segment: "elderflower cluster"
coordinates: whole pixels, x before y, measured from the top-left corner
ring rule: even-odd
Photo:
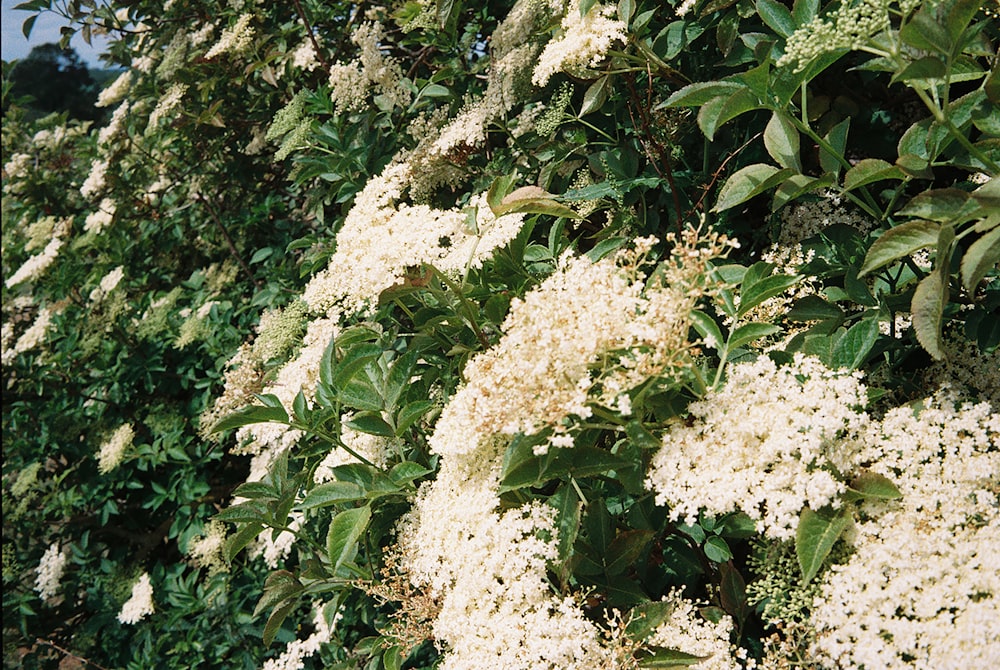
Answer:
[[[793,246],[819,233],[828,227],[839,224],[852,227],[862,234],[865,234],[873,229],[876,224],[871,218],[854,209],[847,207],[837,195],[828,192],[820,200],[809,202],[796,202],[782,209],[780,217],[781,223],[777,236],[776,243],[783,247]]]
[[[38,313],[32,325],[20,335],[12,348],[7,348],[5,343],[2,355],[2,365],[8,365],[13,362],[17,355],[34,349],[43,342],[51,324],[55,312],[47,308],[41,308]],[[7,329],[6,333],[5,341],[12,338],[12,329]]]
[[[106,474],[114,470],[122,461],[126,452],[131,446],[135,435],[133,427],[129,424],[123,424],[102,444],[97,455],[98,463],[98,469],[101,474]]]
[[[443,411],[429,445],[438,454],[468,454],[493,436],[535,433],[547,427],[563,431],[562,420],[568,416],[589,417],[592,390],[597,389],[598,400],[613,406],[623,393],[649,377],[670,371],[687,349],[689,314],[700,294],[696,284],[708,255],[702,256],[696,237],[678,246],[663,275],[670,281],[646,283],[646,275],[638,268],[655,240],[637,240],[636,250],[627,249],[594,263],[585,257],[563,256],[557,271],[523,299],[514,301],[502,326],[504,335],[498,345],[476,356],[465,369],[466,382]],[[708,246],[714,256],[721,249]]]
[[[408,268],[429,264],[442,271],[456,274],[468,267],[478,267],[494,250],[510,241],[522,227],[523,214],[512,214],[495,217],[486,203],[485,193],[472,198],[465,209],[439,210],[426,205],[410,205],[400,202],[411,171],[407,164],[398,164],[388,168],[378,177],[372,178],[358,195],[337,236],[337,248],[327,267],[312,279],[304,291],[303,298],[313,312],[322,313],[341,303],[346,311],[362,311],[374,304],[381,292],[406,281]]]
[[[315,48],[311,40],[306,38],[292,54],[292,63],[293,67],[311,72],[320,66]]]
[[[10,288],[21,283],[39,278],[54,262],[63,243],[61,237],[53,237],[45,247],[41,253],[32,256],[12,275],[5,282],[5,287]]]
[[[123,100],[128,93],[132,85],[133,75],[131,70],[126,70],[120,74],[112,84],[101,91],[95,104],[98,107],[108,107]]]
[[[58,592],[61,580],[64,573],[68,555],[62,551],[58,542],[54,542],[48,548],[42,557],[36,571],[37,575],[34,587],[42,600],[47,600],[55,596]]]
[[[89,199],[98,194],[103,190],[106,184],[106,174],[109,164],[108,160],[95,159],[92,164],[91,171],[81,187],[80,192],[84,197]]]
[[[254,28],[251,24],[253,18],[252,14],[247,13],[242,15],[233,26],[224,30],[216,43],[205,55],[205,59],[211,59],[217,56],[228,54],[238,55],[243,52],[250,46],[255,34]]]
[[[328,606],[316,601],[313,605],[313,632],[304,640],[297,639],[288,643],[283,653],[276,658],[265,660],[261,670],[301,670],[304,666],[304,660],[311,657],[317,653],[321,647],[332,639],[335,628],[341,617],[339,609],[334,615],[332,621],[328,622],[326,612]]]
[[[538,86],[544,86],[555,72],[571,72],[599,65],[614,41],[626,41],[626,24],[610,17],[617,11],[613,5],[595,4],[581,17],[580,0],[571,0],[561,23],[561,33],[558,38],[548,43],[539,58],[531,81]]]
[[[92,304],[100,303],[120,282],[124,275],[124,271],[123,266],[117,266],[102,278],[98,286],[91,291],[89,295],[89,299]]]
[[[840,477],[856,470],[858,463],[857,446],[848,439],[864,427],[868,417],[862,410],[866,402],[866,391],[857,373],[830,370],[816,359],[797,354],[792,364],[779,369],[769,357],[731,367],[725,386],[689,406],[690,420],[674,424],[664,435],[662,449],[655,455],[646,485],[656,493],[656,503],[669,505],[671,517],[693,525],[702,511],[715,515],[740,510],[756,521],[758,530],[771,539],[793,539],[801,511],[807,507],[815,510],[837,502],[845,487]]]
[[[135,624],[147,616],[154,613],[153,590],[148,573],[143,573],[139,579],[133,586],[130,598],[124,603],[117,617],[118,621],[123,624]]]
[[[357,111],[364,108],[369,91],[374,89],[377,95],[381,95],[389,107],[403,106],[409,103],[410,97],[409,89],[402,85],[403,73],[398,61],[383,54],[380,44],[385,35],[383,25],[377,21],[369,21],[362,24],[352,33],[351,40],[360,48],[358,59],[349,63],[340,62],[331,67],[329,81],[331,88],[331,98],[339,112]]]
[[[775,64],[779,67],[795,64],[796,71],[802,70],[815,58],[823,54],[842,49],[859,50],[866,46],[871,38],[890,27],[890,5],[895,3],[891,0],[862,0],[856,3],[844,2],[827,18],[817,18],[796,30],[786,41],[785,52]],[[906,15],[919,5],[919,0],[900,0],[898,4],[901,13]]]
[[[212,520],[205,528],[202,534],[192,539],[188,544],[186,552],[196,566],[200,568],[206,568],[210,574],[224,572],[228,569],[223,556],[223,552],[226,535],[225,525],[221,522]]]
[[[154,130],[168,114],[172,113],[180,104],[188,88],[187,84],[174,83],[160,99],[154,109],[150,114],[147,126],[147,132]]]
[[[108,125],[100,130],[98,136],[98,144],[102,149],[106,150],[108,146],[123,130],[125,121],[130,108],[130,104],[128,100],[124,101],[116,108]]]
[[[891,410],[862,436],[863,457],[872,462],[872,470],[894,479],[903,497],[899,500],[867,504],[850,542],[853,549],[849,562],[829,568],[814,604],[811,621],[817,635],[813,651],[821,663],[838,667],[895,668],[985,668],[1000,665],[1000,534],[1000,417],[989,403],[965,403],[945,389],[920,403]]]
[[[103,198],[97,209],[86,217],[84,228],[85,232],[99,234],[110,225],[116,212],[117,207],[115,202],[109,198]]]
[[[748,658],[746,650],[731,644],[730,639],[734,626],[732,618],[726,614],[716,623],[711,622],[699,615],[696,603],[682,597],[679,589],[673,589],[663,598],[673,605],[669,617],[651,635],[647,641],[648,645],[680,650],[685,653],[709,658],[690,666],[696,670],[739,670],[756,667],[753,659]]]

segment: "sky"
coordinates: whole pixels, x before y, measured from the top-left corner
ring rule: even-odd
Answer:
[[[30,41],[25,39],[21,30],[24,20],[31,16],[30,12],[13,9],[24,0],[0,0],[0,31],[2,35],[0,42],[0,57],[6,61],[25,58],[33,47],[45,43],[58,43],[60,37],[59,28],[66,23],[61,17],[53,13],[46,13],[39,16],[32,31]],[[96,36],[93,40],[94,47],[88,46],[79,35],[75,35],[70,44],[88,67],[103,67],[98,58],[102,38]]]

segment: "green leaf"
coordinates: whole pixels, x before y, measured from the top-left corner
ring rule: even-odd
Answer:
[[[517,172],[510,174],[496,177],[491,184],[487,193],[487,202],[492,211],[496,211],[504,197],[510,193],[518,177]]]
[[[786,315],[787,320],[798,322],[823,321],[830,319],[844,319],[844,311],[836,305],[831,303],[816,295],[810,295],[797,300]]]
[[[419,354],[414,350],[408,350],[393,362],[385,378],[384,391],[385,407],[391,410],[395,407],[404,390],[409,387]]]
[[[699,107],[716,98],[726,98],[742,90],[746,90],[746,86],[740,83],[729,81],[713,81],[709,82],[699,82],[687,85],[672,94],[662,106],[669,107]]]
[[[850,524],[851,517],[845,508],[836,511],[825,509],[817,512],[805,507],[801,512],[795,542],[795,548],[804,583],[808,583],[815,577],[836,541]]]
[[[892,77],[892,81],[914,82],[912,80],[931,79],[936,79],[944,77],[948,71],[945,63],[940,58],[932,56],[926,56],[910,63],[900,72]],[[930,88],[934,84],[929,82],[923,87]]]
[[[765,23],[780,36],[787,39],[796,29],[796,22],[791,13],[786,7],[775,0],[757,0],[756,5],[757,13]]]
[[[776,333],[780,332],[781,328],[772,324],[757,322],[751,322],[740,326],[733,331],[730,335],[727,344],[727,349],[730,351],[748,343]]]
[[[227,562],[232,562],[236,555],[251,542],[254,541],[263,529],[263,525],[259,522],[252,522],[244,525],[239,528],[236,533],[227,536],[223,546],[223,553],[224,557]]]
[[[747,112],[760,108],[760,104],[756,95],[752,93],[749,89],[744,87],[728,95],[723,95],[712,99],[701,106],[697,118],[698,125],[709,140],[713,140],[716,130],[727,122]]]
[[[288,415],[282,407],[271,407],[254,405],[237,410],[227,415],[213,426],[211,432],[214,433],[253,424],[273,422],[288,423]]]
[[[844,190],[849,191],[871,183],[888,179],[904,180],[905,175],[898,167],[880,159],[868,158],[860,161],[849,170],[844,177]]]
[[[715,206],[712,211],[717,212],[724,211],[742,203],[778,185],[782,181],[794,173],[791,169],[779,169],[771,165],[759,163],[744,167],[729,177],[721,189]]]
[[[824,171],[838,175],[842,168],[842,164],[839,158],[843,156],[846,150],[847,138],[850,125],[851,117],[847,117],[835,126],[829,130],[824,139],[828,142],[836,154],[832,154],[825,149],[821,147],[819,153],[819,158],[820,164]]]
[[[646,640],[651,635],[667,620],[675,608],[674,602],[669,601],[655,601],[639,605],[632,608],[625,631],[629,638],[640,642]]]
[[[326,506],[359,500],[365,498],[365,491],[358,483],[347,481],[332,481],[315,486],[310,490],[299,504],[298,508],[304,510],[318,508]]]
[[[242,498],[255,499],[259,498],[268,499],[276,499],[280,496],[278,490],[272,485],[260,481],[256,482],[249,482],[242,484],[235,489],[232,494],[234,498]]]
[[[908,45],[924,51],[935,51],[946,56],[951,52],[952,40],[946,28],[940,23],[935,15],[935,8],[925,5],[919,10],[913,14],[899,32],[900,38]]]
[[[621,21],[628,24],[635,11],[635,0],[618,0],[617,9],[618,16]]]
[[[579,5],[579,11],[580,17],[585,17],[590,10],[596,3],[597,0],[580,0]]]
[[[385,421],[379,413],[371,411],[358,413],[344,424],[357,431],[368,434],[390,438],[395,437],[395,432],[391,426]]]
[[[859,499],[893,500],[902,498],[902,494],[893,482],[884,476],[873,472],[864,472],[852,480],[844,499],[848,501]]]
[[[858,273],[859,278],[900,259],[906,257],[923,248],[932,246],[937,242],[941,227],[938,223],[922,220],[905,222],[887,231],[872,244]]]
[[[608,547],[605,560],[605,571],[608,576],[618,575],[623,573],[634,564],[656,535],[653,530],[636,529],[622,532],[618,534]]]
[[[957,44],[979,9],[984,5],[980,0],[954,0],[945,5],[946,10],[943,14],[946,29],[953,43]]]
[[[268,512],[267,508],[263,503],[256,500],[251,500],[228,507],[215,515],[214,519],[219,521],[228,522],[246,522],[253,523],[261,521],[266,518]]]
[[[941,330],[943,313],[948,296],[948,282],[943,268],[939,267],[921,280],[914,294],[911,305],[912,323],[918,342],[935,360],[942,360],[945,356],[941,339]]]
[[[772,213],[777,211],[787,203],[798,199],[804,194],[835,185],[837,180],[833,173],[827,173],[818,177],[812,177],[802,174],[793,174],[781,183],[775,191],[771,206]]]
[[[726,540],[716,535],[711,535],[706,541],[703,547],[706,557],[710,560],[717,563],[723,563],[732,559],[733,555]]]
[[[746,585],[744,578],[731,562],[720,562],[719,568],[720,578],[720,603],[725,611],[731,615],[741,628],[750,611],[747,600]]]
[[[978,202],[967,192],[954,188],[927,190],[915,196],[899,211],[897,215],[915,217],[943,223],[961,223],[972,217],[980,207]]]
[[[426,400],[417,400],[409,403],[401,408],[396,418],[396,435],[401,436],[417,421],[429,412],[435,405],[434,401]]]
[[[661,441],[654,435],[643,427],[640,421],[636,420],[632,420],[625,426],[626,434],[631,442],[639,448],[648,450],[659,449],[662,445]]]
[[[766,277],[748,286],[744,284],[740,296],[740,303],[737,314],[740,318],[766,300],[782,293],[799,282],[802,277],[781,274]]]
[[[579,115],[581,117],[598,110],[604,103],[607,99],[610,91],[610,79],[608,75],[604,75],[591,84],[585,92]]]
[[[526,213],[543,214],[560,217],[579,219],[583,218],[573,210],[555,200],[552,194],[536,186],[525,186],[515,190],[504,197],[496,207],[492,208],[494,215],[498,217],[509,213]]]
[[[976,288],[988,272],[997,268],[1000,263],[1000,225],[983,235],[969,246],[961,261],[961,273],[963,284],[969,294],[973,294]]]
[[[818,16],[820,3],[819,0],[795,0],[793,5],[792,14],[796,27],[801,26],[810,22]]]
[[[39,15],[37,14],[29,17],[23,22],[22,27],[22,33],[26,39],[30,39],[31,34],[34,25]]]
[[[413,461],[404,461],[394,465],[388,474],[389,479],[394,483],[398,485],[407,485],[433,471]]]
[[[265,647],[270,645],[273,641],[281,627],[282,623],[293,610],[297,603],[293,600],[276,608],[269,617],[263,630],[262,639]]]
[[[803,172],[800,157],[800,142],[799,133],[787,115],[779,111],[774,111],[764,131],[764,141],[765,147],[771,157],[781,166],[785,168],[791,168],[800,173]]]
[[[337,514],[332,521],[327,537],[327,550],[330,562],[334,573],[338,572],[342,565],[356,554],[358,542],[366,530],[371,519],[371,507],[367,505],[363,507],[348,509]]]
[[[928,160],[913,154],[902,154],[897,159],[895,163],[903,172],[913,178],[926,179],[933,179],[933,173],[931,169]]]
[[[265,581],[263,593],[255,608],[252,616],[256,617],[263,612],[289,598],[294,597],[303,591],[304,587],[294,574],[286,570],[278,570],[269,574]]]
[[[657,670],[680,668],[686,668],[697,664],[709,659],[711,656],[700,656],[673,649],[651,646],[647,646],[643,648],[653,654],[649,657],[644,658],[639,661],[639,667]]]
[[[835,343],[832,353],[832,367],[839,368],[857,369],[865,360],[872,349],[879,335],[878,316],[873,316],[860,320],[855,324]]]

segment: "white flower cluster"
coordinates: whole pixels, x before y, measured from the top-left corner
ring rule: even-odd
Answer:
[[[301,670],[304,666],[304,660],[314,655],[322,646],[331,640],[337,623],[342,616],[339,611],[335,614],[331,623],[327,623],[325,612],[326,606],[316,601],[313,605],[314,610],[313,623],[314,630],[309,637],[303,640],[295,640],[288,643],[285,650],[279,657],[266,660],[261,670]]]
[[[124,127],[124,123],[130,108],[130,103],[126,100],[119,105],[114,112],[111,119],[107,125],[99,131],[98,140],[98,144],[102,149],[107,150],[109,145],[122,131]]]
[[[192,539],[187,546],[186,553],[197,567],[207,569],[212,574],[227,571],[227,566],[223,556],[223,550],[226,537],[226,526],[221,522],[212,520],[204,529],[202,534]]]
[[[731,366],[725,386],[689,406],[690,420],[674,424],[664,435],[662,449],[655,455],[646,485],[656,493],[656,503],[670,505],[671,518],[694,524],[701,510],[713,515],[741,510],[757,522],[757,529],[773,539],[794,539],[800,513],[805,506],[815,510],[835,502],[845,488],[840,476],[856,471],[859,460],[857,445],[849,439],[866,425],[868,417],[863,411],[867,393],[858,373],[829,370],[816,359],[797,355],[792,364],[778,368],[770,358],[761,356],[756,362]]]
[[[36,571],[37,575],[34,588],[43,600],[47,600],[57,595],[68,557],[61,549],[58,542],[54,542],[48,548],[41,559]]]
[[[8,348],[5,343],[2,353],[2,365],[8,365],[13,362],[17,355],[34,349],[42,343],[51,325],[51,320],[55,313],[48,308],[41,308],[38,313],[32,325],[22,333],[12,348]],[[13,329],[5,325],[5,342],[13,338]]]
[[[126,70],[120,74],[112,84],[101,91],[95,104],[98,107],[108,107],[122,100],[128,94],[133,82],[133,75],[131,70]]]
[[[533,83],[543,87],[556,72],[570,72],[596,66],[603,60],[612,43],[626,40],[626,24],[610,17],[617,11],[613,5],[594,4],[585,15],[581,17],[580,0],[570,0],[561,24],[561,35],[556,39],[548,43],[539,58],[532,79]]]
[[[97,209],[86,217],[84,228],[85,232],[91,232],[95,234],[99,234],[109,226],[113,220],[117,207],[115,202],[109,198],[103,198]]]
[[[5,281],[5,286],[9,288],[29,280],[34,280],[41,276],[55,260],[64,241],[59,237],[52,237],[41,253],[32,256],[22,264],[20,268]]]
[[[216,43],[204,56],[207,60],[225,54],[239,55],[250,46],[255,34],[254,28],[251,24],[253,18],[252,14],[247,13],[240,16],[235,25],[224,30]]]
[[[146,133],[156,129],[166,115],[174,111],[180,104],[188,88],[187,84],[174,83],[160,99],[148,118]]]
[[[501,328],[505,334],[497,346],[476,356],[465,369],[466,382],[443,411],[429,444],[439,454],[466,454],[480,448],[482,443],[498,435],[531,434],[549,426],[562,432],[562,420],[568,416],[589,417],[591,392],[596,383],[601,385],[599,399],[612,407],[629,388],[669,368],[687,348],[688,317],[700,293],[694,285],[704,265],[689,260],[684,267],[675,256],[673,282],[645,284],[645,274],[637,267],[655,240],[636,240],[637,249],[623,251],[594,263],[585,257],[564,256],[556,273],[520,300],[515,300]],[[616,352],[606,364],[610,369],[593,371],[601,354]],[[679,246],[677,257],[697,249]]]
[[[351,450],[378,466],[383,467],[386,462],[389,451],[397,443],[388,438],[357,431],[348,426],[347,422],[353,418],[353,413],[346,413],[341,418],[341,429],[340,440]],[[314,475],[314,483],[320,484],[334,479],[333,468],[346,464],[359,462],[351,453],[341,448],[333,448],[324,458],[316,468]]]
[[[311,40],[306,38],[292,54],[292,66],[299,69],[303,69],[310,72],[316,69],[320,65],[315,48]]]
[[[101,446],[97,456],[98,460],[98,469],[101,474],[106,474],[114,470],[122,461],[126,452],[131,445],[135,434],[133,427],[129,424],[122,424]]]
[[[495,456],[482,453],[465,458],[446,457],[435,481],[421,487],[412,511],[402,521],[399,533],[403,567],[417,586],[428,589],[443,605],[433,627],[435,639],[446,648],[441,667],[446,670],[495,670],[499,668],[551,668],[584,670],[604,666],[606,652],[600,647],[598,628],[586,620],[576,602],[553,595],[546,580],[546,561],[556,557],[554,510],[537,502],[501,513],[496,511],[498,504]]]
[[[117,266],[102,278],[98,287],[94,288],[89,295],[89,299],[92,304],[99,303],[119,284],[124,275],[124,271],[123,266]]]
[[[902,500],[866,505],[867,519],[856,525],[851,558],[845,565],[833,566],[825,576],[820,595],[813,604],[812,622],[817,634],[814,652],[825,666],[877,668],[984,668],[1000,666],[1000,497],[1000,417],[989,403],[961,403],[953,394],[943,391],[917,405],[895,408],[862,435],[863,457],[873,463],[871,469],[895,480],[902,494]]]
[[[81,194],[86,198],[91,198],[101,192],[104,188],[106,184],[106,173],[109,166],[109,160],[97,159],[94,160],[89,174],[80,189]]]
[[[130,598],[124,603],[117,617],[118,621],[123,624],[135,624],[147,616],[154,613],[153,590],[148,573],[143,573],[139,579],[133,586]]]
[[[379,177],[372,178],[358,195],[337,236],[337,246],[327,268],[312,279],[304,291],[303,298],[315,313],[325,312],[339,304],[347,312],[364,311],[375,302],[382,291],[405,282],[408,268],[429,264],[442,271],[456,274],[468,267],[476,267],[497,248],[509,242],[521,228],[523,214],[511,214],[495,218],[486,203],[485,193],[473,198],[466,209],[439,210],[425,205],[400,204],[411,170],[405,163],[388,167]],[[475,210],[474,227],[469,225],[469,208]]]
[[[389,107],[403,106],[409,103],[410,96],[409,89],[401,84],[403,73],[398,61],[383,54],[380,44],[385,35],[384,28],[379,21],[370,21],[362,24],[352,34],[351,39],[360,50],[358,59],[349,63],[336,63],[331,68],[329,79],[331,87],[331,98],[339,112],[355,111],[361,109],[365,106],[369,91],[373,89],[384,98]]]
[[[783,247],[793,246],[833,225],[839,224],[854,227],[860,234],[865,234],[874,228],[876,222],[859,211],[848,207],[837,194],[825,193],[821,199],[811,202],[797,202],[781,209],[781,225],[777,235],[776,243]]]
[[[679,589],[674,589],[663,599],[670,602],[673,606],[668,619],[653,632],[647,641],[648,645],[680,650],[685,653],[710,658],[690,666],[696,670],[740,670],[756,667],[753,659],[747,658],[746,650],[731,645],[730,638],[734,626],[732,618],[726,614],[715,624],[701,617],[695,603],[682,597]]]

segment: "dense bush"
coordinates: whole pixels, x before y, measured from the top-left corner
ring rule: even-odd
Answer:
[[[965,0],[842,3],[704,0],[678,2],[566,0],[258,3],[250,0],[92,3],[31,0],[20,7],[64,14],[67,34],[108,34],[108,63],[124,70],[97,100],[111,119],[101,128],[57,115],[31,120],[5,80],[3,105],[4,657],[8,667],[525,668],[990,667],[1000,661],[1000,448],[1000,280],[1000,125],[996,8]]]

